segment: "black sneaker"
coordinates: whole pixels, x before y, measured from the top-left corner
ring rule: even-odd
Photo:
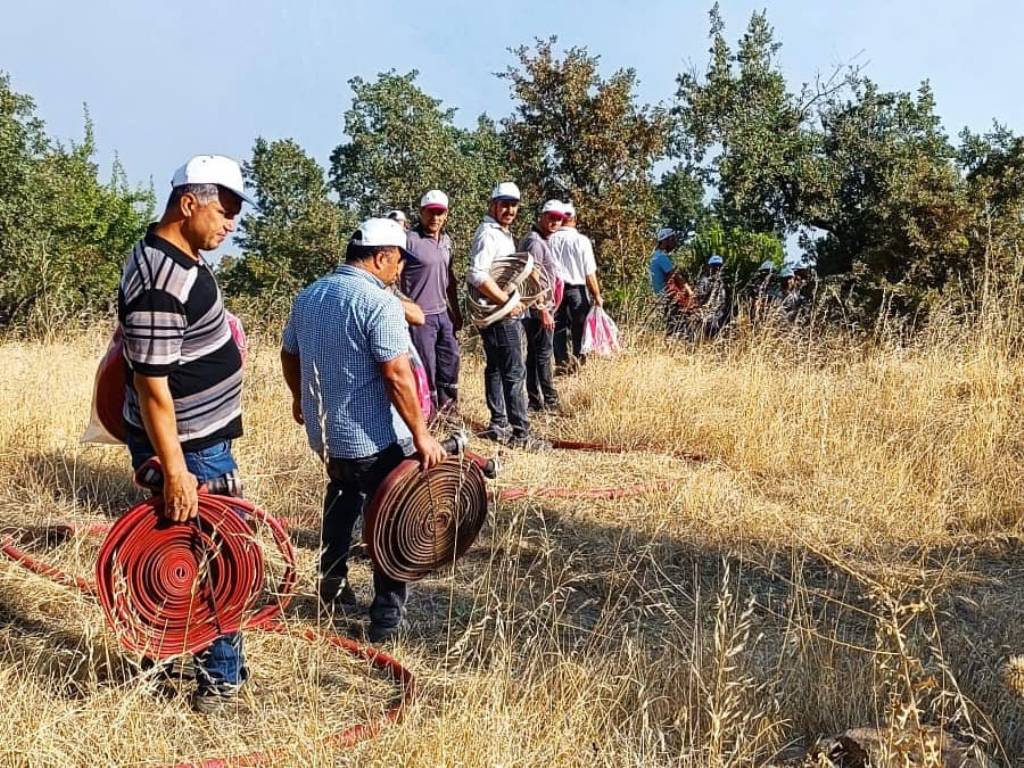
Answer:
[[[191,704],[194,712],[205,715],[214,715],[223,713],[238,706],[239,702],[238,687],[234,686],[226,687],[215,687],[200,687],[193,693]]]
[[[510,429],[501,427],[491,425],[486,429],[475,436],[483,439],[501,443],[506,443],[510,437]]]
[[[522,437],[517,437],[512,439],[507,443],[510,448],[524,450],[530,452],[543,452],[551,449],[552,445],[549,441],[529,435]]]
[[[347,579],[343,579],[339,582],[329,581],[320,582],[319,595],[321,603],[328,609],[339,607],[343,609],[358,607],[358,599]]]
[[[393,639],[398,635],[401,630],[401,625],[384,625],[371,622],[367,634],[368,641],[373,644],[383,643]]]

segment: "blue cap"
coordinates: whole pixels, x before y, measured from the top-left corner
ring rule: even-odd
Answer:
[[[719,266],[723,265],[724,261],[722,257],[716,254],[710,257],[706,263],[710,266]]]

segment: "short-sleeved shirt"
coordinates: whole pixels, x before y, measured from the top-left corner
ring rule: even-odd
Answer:
[[[380,280],[362,268],[345,264],[306,288],[296,297],[283,335],[282,350],[300,358],[303,415],[309,444],[316,453],[335,458],[362,458],[379,453],[395,443],[410,440],[411,432],[393,407],[379,365],[408,353],[410,344],[408,329],[400,301]]]
[[[587,276],[596,274],[596,262],[592,244],[589,238],[582,234],[574,227],[563,226],[548,238],[548,244],[560,271],[561,277],[568,286],[580,286],[585,285]]]
[[[207,263],[193,258],[154,233],[153,226],[135,246],[124,267],[118,293],[118,318],[123,335],[124,358],[128,373],[123,414],[128,429],[136,438],[147,440],[132,372],[153,377],[167,377],[175,411],[178,438],[184,451],[193,451],[242,434],[241,406],[242,358],[231,334],[218,285]]]
[[[437,240],[422,231],[421,227],[417,227],[407,233],[407,249],[408,253],[401,280],[401,290],[421,308],[426,315],[442,314],[447,311],[447,300],[452,252],[452,245],[449,236],[443,232]]]
[[[652,288],[656,295],[663,293],[666,287],[669,274],[675,269],[674,265],[669,254],[657,248],[651,258],[649,266],[650,279]]]

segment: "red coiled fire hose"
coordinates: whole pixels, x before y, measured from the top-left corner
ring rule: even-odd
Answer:
[[[244,499],[200,493],[198,517],[186,524],[175,523],[162,516],[163,499],[157,495],[132,507],[110,530],[100,551],[96,568],[98,597],[108,621],[123,646],[157,660],[205,649],[218,637],[244,628],[259,627],[276,617],[289,602],[296,581],[295,554],[287,534],[278,521]],[[256,607],[263,593],[264,565],[261,547],[254,535],[251,521],[266,523],[283,558],[286,569],[268,604]]]
[[[334,733],[327,739],[342,749],[374,736],[387,724],[398,720],[414,698],[416,689],[414,677],[399,661],[381,652],[334,633],[307,628],[297,635],[311,642],[326,642],[366,661],[376,669],[389,673],[400,686],[400,698],[376,720],[354,725]],[[156,564],[134,566],[145,576],[138,577],[172,593],[181,604],[181,584],[194,567],[199,574],[205,564],[211,573],[220,573],[219,567],[213,570],[211,556],[228,550],[219,549],[217,538],[208,533],[188,536],[188,548],[200,552],[193,566],[180,549],[185,543],[177,541],[178,553]],[[547,488],[507,488],[489,497],[507,501],[533,496],[564,498],[616,499],[671,488],[674,482],[625,487],[585,489]],[[281,523],[240,499],[200,494],[200,528],[219,516],[210,504],[213,499],[222,507],[219,511],[229,527],[240,518],[234,510],[239,509],[268,524],[279,547],[289,563],[295,562],[290,543]],[[0,536],[0,552],[29,570],[87,594],[100,594],[96,585],[35,559],[16,546],[10,535]],[[284,634],[295,633],[275,618],[286,602],[295,579],[293,570],[290,578],[287,573],[278,587],[277,602],[253,613],[241,626]],[[228,758],[210,758],[195,764],[180,764],[174,768],[220,768],[274,764],[275,756],[266,752]],[[156,642],[157,648],[168,648],[167,655],[173,654],[172,647],[186,647],[194,651],[199,647],[198,635],[190,629],[183,631],[178,625],[176,642]],[[438,562],[444,564],[454,561],[468,546],[461,536],[447,537]],[[476,477],[487,462],[477,456],[468,454],[455,462],[461,475]],[[626,452],[623,447],[565,441],[554,445],[559,448]],[[100,583],[107,581],[111,597],[107,598],[113,611],[120,596],[118,582],[129,577],[115,575],[112,568],[110,577],[100,575]],[[106,532],[111,526],[93,523],[81,526],[67,523],[59,527],[74,533],[98,534]],[[468,537],[474,540],[479,530],[471,509],[453,513],[464,516]],[[398,478],[410,478],[413,461],[398,467],[392,492],[398,487]],[[111,543],[117,539],[112,529],[103,549],[112,551],[106,557],[120,559],[120,550]],[[228,605],[241,606],[241,613],[252,607],[250,600],[229,594]],[[439,517],[427,518],[421,523],[428,526],[444,523],[446,512]],[[156,513],[155,499],[133,507]],[[217,631],[229,631],[233,625],[221,617]],[[479,495],[472,491],[473,509],[480,510]],[[683,458],[699,461],[705,457],[693,454],[682,454]],[[243,545],[240,555],[242,560],[253,555]],[[149,518],[153,531],[161,528],[158,520],[154,525],[151,513]],[[145,639],[140,641],[148,654],[152,649]],[[477,468],[477,472],[461,467],[467,462]],[[101,550],[98,575],[105,557]],[[221,594],[214,589],[212,603]],[[207,614],[206,622],[218,620]],[[245,568],[255,568],[251,559]]]

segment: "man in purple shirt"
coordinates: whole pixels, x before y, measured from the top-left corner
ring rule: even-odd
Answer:
[[[453,277],[452,243],[444,228],[448,213],[448,197],[441,190],[430,190],[420,200],[419,223],[407,234],[407,250],[409,254],[401,278],[401,291],[422,308],[425,318],[423,325],[410,327],[413,342],[427,372],[435,412],[457,411],[460,352],[455,334],[461,329],[463,321],[458,307],[456,283]]]

